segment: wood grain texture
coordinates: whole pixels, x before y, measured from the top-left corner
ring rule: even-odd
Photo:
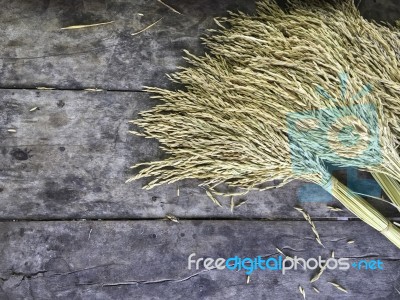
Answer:
[[[293,182],[283,188],[262,192],[254,192],[243,197],[236,197],[234,201],[248,200],[245,204],[230,212],[230,198],[221,198],[224,208],[216,207],[207,196],[204,190],[198,187],[199,182],[191,180],[163,186],[148,191],[141,188],[145,181],[124,184],[133,173],[129,168],[133,163],[159,159],[162,155],[155,141],[128,134],[129,126],[128,121],[137,117],[138,113],[156,104],[146,93],[107,92],[50,91],[0,90],[0,179],[0,219],[55,219],[76,218],[103,219],[162,218],[168,213],[183,218],[263,218],[271,219],[302,218],[300,214],[292,208],[296,205],[301,205],[315,218],[353,217],[349,212],[332,212],[328,209],[327,204],[341,206],[330,195],[322,194],[321,202],[301,202],[298,197],[300,190],[307,186],[300,182]],[[375,204],[389,216],[397,216],[397,212],[388,205],[375,200]],[[16,133],[7,132],[8,128],[14,128]],[[310,197],[315,196],[316,191],[310,191]],[[29,111],[34,107],[38,107],[36,111]]]
[[[238,0],[163,0],[183,14],[176,14],[156,0],[10,1],[0,0],[0,27],[3,37],[0,49],[0,300],[51,299],[218,299],[302,299],[297,286],[303,286],[308,299],[400,299],[400,252],[381,235],[360,221],[336,221],[353,217],[349,212],[329,212],[327,205],[341,206],[329,196],[320,203],[317,195],[326,197],[311,186],[296,181],[281,189],[239,197],[234,201],[247,200],[246,204],[230,212],[228,199],[222,200],[223,208],[217,208],[195,182],[190,180],[146,191],[141,189],[144,181],[127,184],[123,182],[133,173],[127,168],[133,163],[162,158],[156,142],[128,135],[128,121],[156,103],[140,91],[145,84],[172,88],[164,76],[183,64],[183,48],[200,55],[204,51],[198,38],[213,26],[213,17],[226,15],[228,10],[254,12],[254,2]],[[246,257],[277,255],[277,247],[287,255],[303,257],[329,257],[334,249],[336,257],[349,257],[353,259],[381,259],[384,264],[384,271],[326,271],[314,285],[322,292],[316,295],[309,282],[317,271],[296,271],[286,274],[256,271],[247,283],[243,272],[213,270],[205,272],[186,269],[188,256],[194,252],[200,257]],[[397,0],[361,0],[360,9],[364,16],[381,21],[393,21],[400,18],[400,7]],[[299,204],[315,219],[328,220],[315,222],[326,249],[316,243],[309,224],[292,208]],[[109,25],[69,31],[60,28],[72,25],[97,23],[115,21]],[[389,217],[398,217],[398,212],[375,200],[375,205]],[[157,220],[169,213],[180,218],[179,223]],[[328,281],[335,281],[347,289],[348,295],[330,285]],[[160,23],[136,36],[130,35],[161,19]],[[39,86],[54,87],[57,91],[36,91],[31,89]],[[101,88],[110,92],[84,92],[83,88]],[[312,202],[300,202],[299,195],[309,195]],[[12,220],[64,220],[60,221],[8,222]],[[71,219],[90,219],[90,221],[71,221]],[[97,219],[117,219],[108,221],[93,221]],[[337,175],[346,181],[344,172]],[[363,172],[359,178],[368,179]]]
[[[161,85],[167,83],[165,73],[176,70],[177,66],[183,64],[183,49],[187,49],[195,53],[201,53],[202,49],[199,37],[208,29],[213,27],[213,17],[227,14],[227,10],[237,10],[250,11],[254,10],[254,2],[235,0],[213,1],[168,1],[170,6],[181,12],[179,15],[155,0],[151,1],[140,0],[134,1],[125,0],[121,1],[56,1],[40,0],[36,2],[23,1],[23,4],[1,1],[0,27],[7,42],[0,50],[0,85],[22,87],[43,86],[71,89],[78,89],[84,87],[97,87],[114,90],[141,90],[144,85]],[[72,25],[91,24],[108,21],[115,21],[109,25],[73,30],[60,30]],[[158,24],[136,36],[131,35],[162,19]]]
[[[254,1],[228,0],[184,0],[170,0],[165,2],[182,14],[178,14],[155,0],[118,1],[112,0],[59,1],[39,0],[34,2],[26,1],[11,1],[1,0],[0,25],[4,39],[0,46],[0,87],[25,87],[48,86],[65,89],[76,89],[95,87],[111,90],[141,90],[144,85],[168,86],[165,74],[176,70],[178,66],[183,65],[183,48],[197,54],[203,53],[200,38],[209,28],[215,28],[213,17],[227,15],[227,10],[236,11],[254,12]],[[364,16],[381,21],[393,21],[400,18],[400,7],[397,0],[362,0],[359,7]],[[113,24],[74,30],[60,30],[72,25],[92,24],[114,20]],[[158,24],[140,34],[134,36],[130,35],[163,18]]]
[[[0,246],[0,299],[23,299],[216,299],[302,299],[298,289],[299,284],[304,287],[308,299],[399,299],[400,259],[399,252],[379,234],[361,222],[315,222],[321,233],[321,238],[326,248],[322,247],[315,242],[311,229],[306,222],[244,221],[185,221],[178,224],[169,221],[91,222],[13,222],[0,224],[0,235],[2,242]],[[333,249],[336,258],[347,257],[353,262],[363,259],[380,259],[383,263],[383,270],[327,270],[314,285],[320,290],[321,295],[314,292],[309,281],[317,271],[291,270],[284,275],[278,271],[254,271],[247,285],[244,271],[216,270],[188,270],[188,256],[195,252],[197,257],[215,258],[270,256],[279,255],[276,246],[287,255],[301,257],[306,259],[316,257],[329,258]],[[330,285],[330,281],[339,283],[348,290],[347,295]],[[347,239],[355,239],[355,244],[347,244]]]

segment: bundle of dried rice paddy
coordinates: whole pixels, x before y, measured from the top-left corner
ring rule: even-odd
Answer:
[[[356,40],[352,40],[352,32],[361,19],[350,2],[322,8],[305,8],[295,2],[289,12],[284,12],[272,1],[265,0],[258,3],[257,15],[249,16],[238,12],[216,22],[222,28],[203,40],[212,54],[201,57],[186,55],[190,66],[170,76],[173,81],[184,85],[185,89],[173,91],[156,88],[147,88],[163,103],[141,114],[141,118],[132,122],[140,127],[143,131],[133,133],[157,139],[168,155],[167,159],[134,165],[143,168],[128,181],[149,177],[153,179],[144,188],[150,188],[188,178],[195,178],[203,181],[203,185],[214,191],[222,184],[241,189],[245,192],[254,189],[263,189],[264,184],[276,180],[282,180],[282,185],[294,179],[298,179],[319,184],[339,200],[358,217],[383,234],[400,248],[400,230],[369,204],[331,176],[327,170],[324,160],[343,166],[353,166],[399,179],[400,169],[398,156],[396,148],[397,117],[389,110],[398,92],[395,81],[395,72],[385,72],[387,78],[379,82],[377,72],[366,72],[361,68],[353,70],[351,60],[357,61]],[[353,142],[354,136],[350,133],[342,134],[342,128],[352,125],[357,132],[358,144],[344,150],[340,145]],[[371,96],[370,89],[360,89],[366,82],[372,85],[378,83],[380,88]],[[385,87],[391,88],[390,97],[383,99]],[[345,71],[349,76],[348,80],[343,76],[337,77]],[[359,28],[359,34],[363,37],[365,28]],[[373,57],[366,59],[373,67]]]

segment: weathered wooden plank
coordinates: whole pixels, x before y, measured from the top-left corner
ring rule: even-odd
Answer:
[[[363,0],[359,2],[358,6],[362,14],[365,18],[375,20],[379,22],[388,22],[393,23],[398,20],[400,20],[400,6],[398,0]]]
[[[141,90],[143,85],[166,82],[165,73],[175,70],[177,65],[182,64],[182,49],[188,49],[197,53],[201,52],[199,36],[207,29],[213,26],[213,17],[227,14],[227,10],[251,10],[255,5],[250,1],[228,0],[220,1],[166,1],[170,5],[182,14],[177,14],[156,0],[120,1],[42,1],[35,3],[22,5],[1,0],[2,10],[0,17],[0,24],[6,44],[0,48],[0,86],[51,86],[62,88],[100,87],[105,89],[132,90]],[[64,27],[80,24],[91,24],[113,20],[113,24],[76,30],[60,30]],[[138,35],[131,35],[162,19],[158,24]]]
[[[199,38],[209,28],[214,28],[213,20],[214,16],[225,16],[228,10],[254,12],[254,1],[232,0],[188,0],[182,1],[174,0],[164,1],[182,14],[178,14],[155,0],[150,1],[140,0],[135,1],[123,0],[118,1],[114,0],[56,1],[39,0],[31,3],[23,3],[1,0],[0,25],[4,41],[0,46],[0,87],[23,87],[50,86],[59,88],[76,89],[87,87],[96,87],[113,90],[141,90],[144,85],[166,86],[167,82],[165,74],[171,72],[184,63],[181,57],[183,48],[198,54],[203,51]],[[370,18],[387,21],[400,20],[400,7],[396,0],[362,0],[360,6],[361,12]],[[114,20],[113,24],[74,30],[61,30],[61,28],[72,25],[100,23]],[[140,34],[133,36],[131,34],[139,31],[162,18],[159,23]]]
[[[310,226],[304,221],[291,222],[261,221],[186,221],[179,223],[160,221],[100,222],[82,221],[78,222],[13,222],[0,224],[0,251],[2,255],[0,262],[0,299],[7,299],[209,299],[302,299],[298,289],[299,284],[304,288],[308,299],[398,299],[400,287],[400,252],[376,232],[361,222],[353,221],[315,222],[325,248],[315,242]],[[247,285],[244,271],[216,270],[204,271],[204,267],[188,270],[188,255],[196,252],[196,257],[215,258],[271,256],[277,258],[277,247],[287,255],[308,259],[320,256],[324,259],[331,257],[331,251],[335,251],[335,258],[350,258],[350,263],[357,262],[361,259],[382,261],[383,270],[359,270],[352,267],[347,270],[326,270],[312,286],[309,282],[318,270],[290,270],[283,275],[281,271],[257,270],[253,272]],[[337,282],[349,292],[345,294],[328,283]],[[318,287],[320,294],[314,292],[311,286]],[[346,243],[350,239],[356,240],[353,244]]]
[[[128,121],[137,117],[138,113],[155,104],[146,93],[108,92],[40,91],[16,90],[0,90],[0,219],[7,219],[124,218],[163,218],[167,212],[183,218],[218,217],[223,218],[302,218],[292,207],[302,205],[315,218],[352,217],[348,212],[330,212],[326,204],[337,205],[332,197],[313,190],[303,192],[303,198],[299,198],[302,189],[311,187],[298,182],[291,183],[284,188],[263,192],[255,192],[245,196],[235,198],[236,203],[243,199],[248,201],[231,213],[229,199],[222,199],[224,208],[216,207],[194,180],[160,187],[150,191],[142,190],[143,181],[127,184],[123,183],[134,173],[128,167],[134,163],[157,159],[162,155],[155,141],[133,136],[128,133],[129,128]],[[388,205],[377,203],[389,216],[398,216],[397,212]],[[16,133],[8,132],[9,128],[15,129]],[[302,199],[315,201],[302,203]],[[36,106],[36,111],[29,111]]]

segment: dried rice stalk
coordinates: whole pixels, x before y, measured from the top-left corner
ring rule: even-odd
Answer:
[[[313,221],[312,220],[310,215],[301,208],[297,207],[294,208],[301,213],[305,219],[311,226],[313,232],[316,238],[316,240],[321,246],[325,248],[325,247],[321,241],[320,238],[319,234]]]
[[[315,6],[315,1],[309,1],[302,3],[295,1],[295,10],[312,7],[314,13],[325,15],[328,10],[328,16],[331,22],[325,22],[319,32],[326,30],[331,33],[335,31],[334,35],[335,47],[333,48],[335,57],[339,58],[341,63],[347,63],[353,71],[362,76],[369,82],[374,83],[373,89],[373,93],[376,98],[383,102],[383,115],[387,118],[389,127],[395,134],[392,138],[396,140],[396,145],[399,145],[399,133],[400,103],[397,99],[400,97],[400,91],[399,82],[400,78],[398,70],[400,65],[400,30],[399,21],[396,22],[396,27],[389,28],[368,22],[361,17],[352,3],[346,1],[335,6],[341,11],[336,11],[333,6],[319,4]],[[400,201],[399,184],[385,174],[373,173],[374,176],[381,185],[383,189],[396,206],[400,206]],[[304,30],[302,30],[303,36],[307,41],[306,33],[309,27],[313,30],[317,30],[314,22],[301,23]],[[329,40],[329,36],[324,36],[325,39],[317,39],[312,41],[323,47],[326,39]],[[332,66],[320,65],[323,70]],[[270,20],[272,23],[276,20]]]
[[[247,202],[246,200],[239,200],[239,202],[235,204],[235,208],[237,208],[241,206]]]
[[[309,281],[312,283],[318,281],[322,275],[326,268],[326,264],[325,263],[321,269],[320,267],[320,271]]]
[[[162,20],[164,18],[162,18],[158,19],[158,20],[154,22],[142,29],[138,31],[131,34],[133,36],[137,35],[144,32],[145,31],[149,29],[154,26]]]
[[[46,87],[36,87],[37,90],[53,90],[56,88]]]
[[[340,10],[328,4],[314,5],[312,11],[304,11],[311,5],[295,0],[291,13],[285,13],[272,1],[259,2],[259,16],[251,17],[240,14],[234,14],[226,22],[232,27],[228,30],[218,30],[213,36],[203,39],[214,55],[221,55],[235,68],[225,76],[221,76],[221,80],[240,82],[245,86],[246,94],[257,93],[265,97],[265,104],[274,114],[285,115],[295,112],[328,109],[339,104],[345,108],[337,114],[338,125],[332,128],[334,134],[328,137],[328,143],[320,143],[327,135],[329,128],[321,127],[322,131],[316,132],[315,142],[310,141],[309,129],[302,135],[310,149],[320,157],[341,166],[353,166],[375,172],[379,172],[400,179],[400,159],[397,153],[395,132],[399,129],[398,118],[392,120],[394,99],[384,93],[377,76],[365,76],[364,67],[357,67],[362,59],[368,60],[365,64],[372,66],[369,61],[373,56],[376,65],[376,52],[382,52],[380,46],[376,51],[364,49],[367,42],[366,36],[361,42],[355,42],[355,37],[363,37],[361,33],[351,32],[353,28],[357,28],[365,23],[350,0],[337,5]],[[349,126],[361,137],[355,147],[339,147],[345,143],[336,141],[336,134],[343,126]],[[379,136],[379,145],[366,151],[363,147],[368,143],[374,128]],[[388,50],[389,62],[381,56],[386,66],[398,65],[395,56]],[[375,106],[376,112],[365,111],[365,107],[356,104],[371,105]],[[313,91],[316,87],[333,95],[319,95]],[[343,76],[338,80],[337,75],[344,72],[351,74],[351,80]],[[389,81],[395,88],[400,89],[398,82]],[[370,123],[374,118],[373,114],[377,114],[376,126]],[[349,134],[347,142],[351,143],[354,138]],[[398,75],[398,68],[390,71]],[[349,114],[355,118],[345,118]],[[375,34],[379,30],[370,31]],[[355,119],[361,121],[354,124]],[[373,92],[367,92],[373,88]],[[350,35],[352,40],[348,41]]]
[[[372,173],[373,176],[385,192],[392,202],[396,205],[398,210],[400,211],[400,195],[399,190],[400,192],[400,186],[399,182],[392,178],[383,174],[377,173]]]
[[[306,296],[305,291],[303,287],[299,285],[299,287],[298,288],[303,297],[303,299],[306,299]]]
[[[66,30],[81,29],[85,28],[101,26],[102,25],[106,25],[114,23],[114,21],[110,21],[108,22],[104,22],[92,24],[82,25],[74,25],[66,27],[61,28],[61,30]]]
[[[206,190],[206,193],[209,198],[213,201],[213,203],[220,207],[222,207],[221,203],[218,201],[210,191]]]
[[[168,8],[172,11],[178,14],[182,14],[181,13],[169,5],[160,0],[157,0],[157,1]]]
[[[330,175],[320,157],[330,160],[338,157],[319,145],[318,139],[326,133],[317,130],[315,136],[309,137],[300,128],[292,130],[298,139],[290,140],[286,120],[289,113],[306,111],[320,111],[327,116],[331,113],[321,108],[336,108],[335,100],[320,89],[320,94],[313,92],[319,87],[341,94],[344,108],[334,111],[340,121],[350,113],[368,122],[372,117],[358,106],[350,106],[355,100],[362,104],[373,103],[377,108],[379,131],[379,142],[382,152],[382,163],[370,165],[376,158],[376,151],[368,152],[367,158],[357,155],[357,148],[339,164],[350,164],[397,178],[400,170],[394,135],[398,128],[397,123],[385,113],[386,107],[394,101],[394,97],[388,97],[382,105],[383,94],[365,95],[358,88],[366,82],[375,82],[367,71],[358,69],[354,71],[350,68],[349,59],[341,63],[353,49],[346,49],[356,42],[346,42],[345,36],[351,40],[349,32],[354,27],[363,32],[358,25],[363,22],[350,1],[344,1],[340,10],[327,6],[319,10],[304,10],[295,0],[291,12],[286,14],[272,1],[265,0],[258,3],[258,15],[253,17],[241,13],[233,14],[227,19],[220,19],[221,29],[203,40],[212,54],[199,57],[187,54],[186,59],[191,66],[169,76],[171,80],[186,86],[186,90],[171,91],[157,88],[146,88],[163,103],[141,114],[141,119],[132,122],[144,130],[140,135],[158,139],[163,150],[170,156],[164,160],[138,164],[132,167],[145,167],[127,181],[151,177],[152,179],[144,188],[150,188],[163,184],[172,183],[185,178],[195,178],[203,181],[202,185],[214,192],[222,183],[243,192],[268,189],[263,184],[277,180],[282,180],[281,186],[293,180],[298,179],[319,184],[339,200],[345,207],[400,247],[400,231],[365,200],[356,195]],[[344,70],[352,76],[346,87],[346,92],[357,97],[348,97],[341,88],[336,76]],[[338,134],[341,126],[333,126],[333,132]],[[396,84],[387,79],[386,85],[392,87]],[[362,141],[365,135],[362,130],[360,134]],[[367,56],[368,62],[375,60]],[[387,59],[393,60],[393,55]]]
[[[327,282],[329,283],[339,290],[343,292],[348,293],[348,291],[340,285],[336,283],[332,282]]]
[[[332,206],[326,206],[330,209],[329,210],[337,212],[342,211],[343,211],[341,208]]]
[[[169,220],[176,223],[179,223],[179,219],[175,216],[170,214],[168,214],[165,216],[166,220]]]

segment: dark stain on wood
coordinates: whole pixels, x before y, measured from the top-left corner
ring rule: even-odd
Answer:
[[[57,103],[57,105],[59,108],[63,108],[65,106],[65,102],[63,100],[59,100]]]
[[[27,160],[31,157],[33,156],[29,154],[32,151],[25,149],[23,150],[19,148],[14,148],[10,153],[10,154],[14,159],[22,161]]]
[[[45,183],[45,187],[42,193],[41,191],[39,196],[43,199],[45,205],[50,207],[55,206],[70,204],[74,202],[79,200],[81,192],[77,190],[70,187],[66,187],[52,181]]]

